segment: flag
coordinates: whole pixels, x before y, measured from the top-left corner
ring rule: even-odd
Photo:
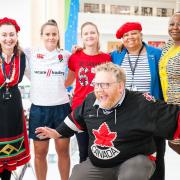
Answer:
[[[77,37],[78,21],[79,4],[79,0],[65,0],[65,49],[69,51],[71,51],[72,46],[76,44],[77,44]]]

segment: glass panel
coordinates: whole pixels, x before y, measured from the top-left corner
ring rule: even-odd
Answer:
[[[130,7],[128,6],[112,5],[110,7],[110,13],[113,14],[119,14],[126,15],[130,15]]]
[[[99,13],[99,4],[98,4],[84,3],[84,12],[97,13]]]
[[[102,4],[101,7],[101,13],[105,13],[105,4]]]
[[[173,15],[174,11],[174,9],[166,8],[157,8],[157,16],[164,17],[168,17]]]
[[[151,7],[142,7],[141,10],[141,14],[144,16],[152,16],[153,12],[152,14],[153,10]]]

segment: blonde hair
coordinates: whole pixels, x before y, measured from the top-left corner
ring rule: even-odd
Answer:
[[[96,66],[95,69],[95,73],[103,71],[105,72],[109,72],[113,73],[116,78],[117,82],[123,82],[125,85],[126,79],[126,77],[125,70],[118,65],[111,63],[113,62],[109,62],[107,63],[101,64]]]
[[[95,28],[97,32],[98,36],[99,37],[99,35],[100,35],[97,27],[94,23],[90,22],[86,22],[82,24],[81,27],[81,38],[82,36],[82,32],[84,27],[88,25],[90,25],[94,27],[95,27]],[[100,48],[99,38],[98,38],[97,50],[101,49]],[[85,49],[85,45],[83,45],[84,50]]]
[[[57,23],[54,19],[51,19],[46,22],[41,26],[40,34],[42,37],[44,29],[47,25],[48,25],[57,27],[59,39],[57,43],[57,46],[60,50],[60,38],[59,29]]]

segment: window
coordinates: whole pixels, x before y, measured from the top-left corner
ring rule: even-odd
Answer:
[[[139,8],[140,7],[136,6],[134,8],[134,15],[140,15],[139,12]]]
[[[126,15],[130,15],[130,7],[128,6],[112,5],[110,7],[110,13],[113,14],[119,14]]]
[[[167,8],[169,9],[165,8],[157,8],[157,16],[164,17],[172,16],[174,12],[174,9]]]
[[[102,4],[101,7],[101,13],[105,13],[105,4]]]
[[[144,16],[152,16],[153,12],[152,14],[153,11],[151,7],[142,7],[141,10],[141,14]]]
[[[84,12],[97,13],[99,13],[99,8],[100,10],[99,5],[100,4],[98,4],[84,3]]]

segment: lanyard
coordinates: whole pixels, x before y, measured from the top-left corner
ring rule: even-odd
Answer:
[[[134,76],[136,68],[138,63],[139,57],[144,47],[144,43],[138,53],[138,56],[135,61],[134,68],[130,59],[129,52],[127,51],[128,60],[132,74],[132,81],[134,78]]]
[[[10,79],[12,75],[13,67],[15,56],[14,54],[11,58],[10,65],[10,70],[8,75],[7,75],[5,67],[5,60],[3,56],[2,55],[1,53],[0,56],[3,62],[2,65],[3,77],[4,75],[5,82],[7,85],[10,81]]]

